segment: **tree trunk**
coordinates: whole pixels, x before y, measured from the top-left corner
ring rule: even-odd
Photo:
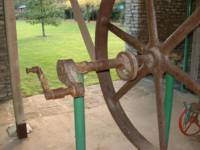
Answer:
[[[42,33],[43,37],[46,37],[45,30],[45,26],[44,15],[44,11],[43,0],[40,0],[40,6],[41,4],[40,8],[41,6],[41,12],[43,17],[41,19]]]
[[[88,5],[86,5],[86,19],[89,24],[90,21],[90,6]]]
[[[42,33],[43,37],[46,37],[45,29],[45,25],[44,20],[43,18],[41,22],[42,28]]]

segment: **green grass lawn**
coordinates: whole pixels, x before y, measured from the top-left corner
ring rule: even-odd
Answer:
[[[49,84],[51,88],[55,88],[63,85],[59,81],[57,78],[56,69],[56,63],[58,59],[66,59],[73,58],[77,62],[85,60],[89,60],[88,54],[84,44],[80,33],[77,24],[73,21],[66,21],[57,27],[49,26],[46,27],[46,31],[48,36],[44,39],[41,35],[41,29],[40,25],[31,25],[23,21],[17,21],[18,45],[19,49],[20,61],[21,80],[22,80],[21,86],[24,96],[28,96],[40,93],[42,93],[42,91],[36,75],[30,74],[32,75],[28,75],[24,72],[26,67],[38,66],[42,67],[43,70],[46,75],[47,79],[49,80]],[[124,44],[122,41],[112,34],[109,34],[109,57],[111,58],[115,57],[118,52],[124,50]],[[98,83],[98,80],[95,73],[90,73],[85,76],[85,81],[87,85]],[[95,27],[95,23],[91,21],[88,26],[93,39],[94,39]],[[114,70],[112,73],[114,79],[118,79]]]

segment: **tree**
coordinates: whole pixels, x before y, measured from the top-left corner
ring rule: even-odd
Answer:
[[[82,7],[86,7],[86,5],[95,6],[99,6],[99,5],[101,1],[102,0],[77,0],[80,6]],[[67,0],[67,6],[70,7],[71,7],[70,2],[70,0]]]
[[[28,22],[32,24],[41,24],[42,30],[42,34],[44,38],[46,35],[45,29],[45,25],[50,25],[57,26],[60,24],[61,20],[64,16],[64,11],[63,6],[58,5],[57,1],[55,0],[29,0],[26,4],[26,10],[23,15]]]
[[[102,0],[78,0],[80,6],[86,6],[87,5],[92,6],[96,6],[96,7],[100,5],[101,1]],[[117,3],[125,0],[116,0],[115,2]],[[66,0],[68,1],[70,0]]]
[[[14,0],[14,5],[16,10],[20,5],[26,5],[27,0]]]
[[[83,11],[84,18],[89,22],[91,17],[92,12],[97,9],[97,8],[99,5],[101,1],[102,0],[77,0],[79,4]],[[70,0],[67,0],[67,6],[70,8],[71,7]]]
[[[91,17],[92,13],[97,11],[101,2],[101,0],[77,0],[79,4],[83,11],[84,17],[88,22],[89,22],[92,17],[92,15]],[[69,8],[71,7],[70,0],[67,0],[67,7]],[[125,0],[116,0],[115,3],[116,4],[123,2]]]

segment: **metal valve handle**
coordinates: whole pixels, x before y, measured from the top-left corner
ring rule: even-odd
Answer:
[[[48,100],[53,99],[57,99],[65,97],[67,95],[71,95],[73,96],[75,92],[74,93],[74,89],[73,87],[63,88],[51,89],[49,88],[48,81],[45,76],[41,68],[37,66],[30,68],[26,68],[26,72],[27,74],[32,73],[36,73],[41,84],[42,89],[46,99]]]

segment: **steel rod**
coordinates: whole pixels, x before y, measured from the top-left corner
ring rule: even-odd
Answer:
[[[86,61],[79,63],[76,64],[77,69],[82,73],[87,73],[93,71],[103,71],[111,69],[116,68],[122,64],[118,59],[110,59],[108,60],[100,60],[89,62]]]
[[[143,53],[145,48],[145,45],[138,40],[138,39],[131,35],[125,32],[113,24],[112,23],[108,23],[108,29],[114,34],[124,41],[128,43],[128,44],[132,46],[140,52],[138,53]]]
[[[146,76],[151,73],[149,71],[147,68],[141,68],[143,69],[139,70],[137,77],[133,80],[127,82],[117,91],[113,97],[113,98],[115,101],[119,101],[121,97],[122,97],[134,86]]]
[[[174,76],[174,78],[184,84],[187,88],[195,93],[195,94],[200,95],[200,85],[195,82],[197,81],[192,80],[189,75],[181,70],[181,69],[174,65],[168,63],[167,65],[166,63],[166,71],[172,75]]]
[[[158,44],[159,42],[158,35],[157,22],[155,8],[154,4],[154,0],[148,0],[146,1],[146,5],[147,21],[148,26],[149,38],[149,43],[152,47],[154,44],[154,46]]]

